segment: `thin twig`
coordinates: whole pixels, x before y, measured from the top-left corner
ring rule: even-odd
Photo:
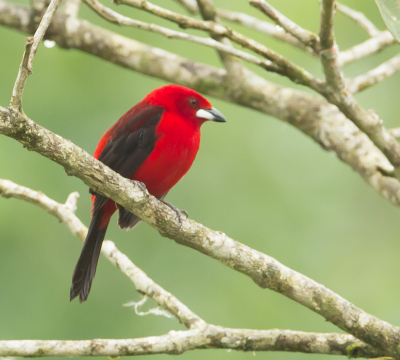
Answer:
[[[10,102],[10,107],[20,112],[22,111],[22,100],[24,88],[28,77],[32,72],[32,65],[34,57],[46,31],[53,17],[56,10],[62,0],[52,0],[45,13],[33,37],[34,38],[26,38],[25,49],[15,84]]]
[[[337,62],[337,66],[341,67],[379,52],[385,48],[393,44],[397,44],[397,42],[388,30],[382,32],[378,35],[360,44],[358,44],[347,50],[341,52],[338,57]]]
[[[343,14],[347,16],[353,20],[362,28],[372,37],[379,35],[381,32],[365,15],[364,13],[355,10],[349,7],[344,5],[337,2],[336,3],[336,9]]]
[[[400,55],[398,55],[383,63],[377,67],[371,70],[366,73],[349,80],[348,85],[348,90],[353,93],[356,93],[362,91],[383,81],[390,77],[396,73],[400,70]]]
[[[33,37],[29,37],[25,39],[25,48],[21,63],[19,67],[19,71],[16,80],[13,90],[12,95],[10,102],[10,106],[20,112],[22,112],[22,101],[23,93],[27,79],[31,72],[28,65],[29,63],[29,59],[34,39]]]
[[[264,0],[249,0],[250,5],[256,7],[273,20],[276,24],[280,26],[306,46],[312,48],[316,52],[318,52],[319,46],[319,39],[317,35],[308,30],[304,29],[281,13],[268,3]]]

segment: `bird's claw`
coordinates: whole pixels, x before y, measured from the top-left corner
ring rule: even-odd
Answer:
[[[147,188],[145,184],[143,182],[137,181],[136,182],[136,183],[140,188],[142,191],[146,193],[147,192]]]
[[[164,204],[171,208],[176,214],[178,218],[180,226],[181,228],[182,226],[182,214],[185,215],[186,219],[188,218],[188,212],[185,210],[181,210],[176,207],[170,203],[166,201],[162,200],[161,200]]]

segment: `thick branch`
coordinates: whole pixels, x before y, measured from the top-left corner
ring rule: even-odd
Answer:
[[[283,330],[262,330],[230,329],[207,324],[174,297],[152,281],[143,271],[138,268],[123,254],[116,248],[113,242],[106,240],[102,248],[102,255],[115,265],[126,275],[131,279],[138,291],[151,297],[161,306],[165,308],[174,315],[189,328],[200,330],[203,334],[192,338],[190,334],[198,332],[175,332],[159,337],[131,340],[101,340],[68,342],[64,341],[8,341],[0,342],[0,356],[39,356],[44,353],[48,356],[115,356],[141,354],[140,351],[148,351],[153,354],[154,349],[139,344],[153,344],[152,340],[156,339],[157,344],[171,341],[170,347],[176,339],[182,343],[181,347],[187,349],[202,347],[205,342],[208,348],[223,348],[239,350],[268,351],[283,351],[347,355],[351,357],[372,357],[383,356],[384,353],[355,339],[352,335],[311,333]],[[61,223],[65,224],[72,233],[83,241],[88,230],[75,215],[76,205],[79,196],[77,192],[71,194],[65,204],[58,203],[48,197],[44,194],[16,184],[10,181],[0,179],[0,196],[7,198],[14,198],[23,200],[38,206],[57,218]],[[126,352],[122,345],[128,345],[130,350]],[[165,353],[169,352],[171,348],[165,347]],[[90,345],[91,351],[87,349],[86,345]],[[173,335],[174,339],[167,339]]]
[[[66,172],[81,179],[96,192],[111,198],[158,230],[161,235],[171,238],[178,243],[195,249],[248,276],[262,288],[269,288],[290,298],[323,316],[329,321],[361,340],[386,351],[390,356],[398,356],[398,347],[400,343],[400,328],[394,326],[362,311],[330,290],[305,276],[281,264],[275,259],[235,241],[222,232],[212,230],[189,219],[183,220],[181,226],[174,211],[148,193],[144,193],[138,185],[114,172],[69,141],[36,124],[22,114],[0,107],[0,133],[15,139],[21,143],[29,150],[35,151],[63,166]]]

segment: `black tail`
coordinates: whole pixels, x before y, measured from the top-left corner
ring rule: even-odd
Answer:
[[[87,300],[95,274],[98,261],[102,245],[108,225],[108,223],[100,229],[101,214],[99,212],[93,215],[80,257],[74,270],[70,292],[70,302],[79,295],[79,302],[81,303]]]

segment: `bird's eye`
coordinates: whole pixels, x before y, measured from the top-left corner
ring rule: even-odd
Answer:
[[[189,100],[191,105],[194,106],[196,106],[198,103],[197,99],[193,98],[192,98]]]

